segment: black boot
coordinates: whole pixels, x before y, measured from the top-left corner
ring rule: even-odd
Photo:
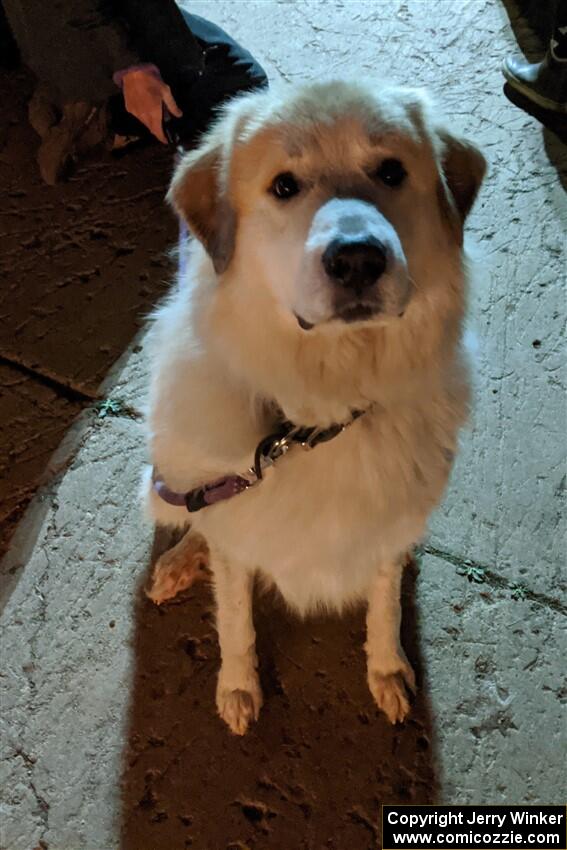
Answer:
[[[567,61],[560,61],[554,58],[550,49],[544,59],[538,63],[529,63],[523,57],[511,56],[504,61],[502,69],[504,76],[511,87],[540,107],[560,113],[567,113]]]

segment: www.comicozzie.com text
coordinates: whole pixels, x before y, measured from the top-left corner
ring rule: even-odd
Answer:
[[[425,814],[405,814],[398,811],[390,811],[387,815],[387,822],[393,826],[425,827],[430,826],[438,826],[442,827],[472,825],[476,826],[493,825],[501,829],[508,819],[509,826],[546,825],[556,825],[563,824],[564,814],[539,812],[535,813],[512,811],[503,814],[491,813],[479,813],[473,809],[467,818],[463,812],[440,813],[436,812]]]

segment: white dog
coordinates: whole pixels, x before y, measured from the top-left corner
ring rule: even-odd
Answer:
[[[234,733],[243,734],[262,706],[252,613],[252,591],[255,574],[276,585],[289,605],[303,615],[317,608],[338,609],[356,600],[367,600],[368,684],[377,703],[393,723],[402,720],[409,709],[406,687],[414,688],[414,676],[400,643],[400,580],[405,556],[422,536],[428,516],[443,494],[468,402],[468,383],[461,342],[466,283],[462,246],[463,224],[484,175],[485,161],[475,147],[452,136],[437,120],[435,109],[419,91],[331,82],[246,95],[232,102],[197,150],[185,155],[174,176],[168,197],[196,237],[177,287],[156,314],[150,331],[152,373],[149,424],[152,465],[144,480],[144,499],[156,523],[191,527],[183,540],[158,563],[153,594],[158,602],[207,555],[214,580],[222,661],[217,690],[217,709]]]

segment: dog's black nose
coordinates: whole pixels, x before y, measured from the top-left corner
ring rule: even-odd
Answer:
[[[327,275],[334,281],[342,286],[360,291],[374,284],[385,271],[387,263],[387,256],[385,246],[377,239],[370,236],[362,240],[333,239],[323,253],[322,260]]]

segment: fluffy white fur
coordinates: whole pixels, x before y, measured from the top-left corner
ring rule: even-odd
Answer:
[[[409,708],[405,686],[414,687],[413,674],[399,641],[401,572],[406,554],[422,536],[428,516],[443,493],[468,403],[468,382],[461,341],[467,279],[462,254],[462,226],[482,178],[485,162],[474,147],[454,138],[438,123],[434,107],[418,92],[334,82],[246,96],[232,103],[197,151],[189,154],[177,169],[169,196],[197,238],[189,253],[186,274],[154,317],[150,333],[151,385],[149,425],[151,460],[170,488],[183,492],[226,474],[243,472],[250,466],[256,444],[274,427],[274,402],[294,422],[308,425],[347,421],[352,409],[373,408],[335,439],[308,452],[294,448],[256,488],[194,514],[166,504],[151,489],[151,470],[144,475],[145,506],[156,523],[183,526],[192,522],[186,538],[200,533],[207,541],[218,607],[218,627],[222,658],[217,697],[218,710],[233,731],[242,734],[261,707],[252,612],[252,586],[255,573],[275,583],[290,606],[302,614],[321,607],[339,609],[356,600],[368,601],[368,682],[374,698],[393,723],[404,718]],[[380,212],[403,248],[412,293],[403,317],[379,314],[372,319],[348,324],[326,315],[310,330],[301,329],[294,314],[296,304],[311,304],[318,318],[326,308],[320,298],[324,280],[312,287],[315,265],[309,247],[317,211],[332,198],[357,197]],[[392,191],[374,177],[376,165],[386,157],[400,158],[409,174],[403,186]],[[297,173],[305,190],[290,202],[277,201],[268,190],[276,173]]]

